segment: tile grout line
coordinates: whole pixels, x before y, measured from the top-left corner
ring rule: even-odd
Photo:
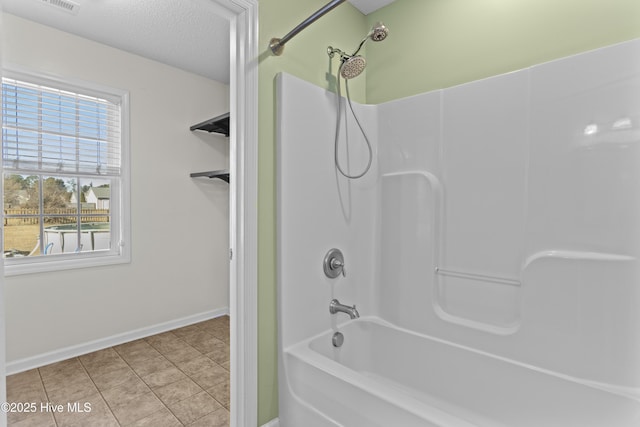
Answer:
[[[152,387],[147,385],[154,395],[163,405],[175,418],[182,426],[186,426],[171,409],[155,392]],[[162,352],[151,343],[147,341],[145,337],[145,342],[161,354],[162,357],[169,362],[175,367],[182,372],[171,360],[167,359],[163,352]],[[130,366],[128,362],[125,359],[125,363],[127,363],[137,376],[138,375],[134,368]],[[183,340],[180,337],[176,336],[176,338],[185,344],[189,345]],[[146,384],[143,379],[139,377],[141,381],[142,381]],[[181,381],[179,380],[169,384],[173,384],[176,382]],[[170,330],[166,332],[171,332]],[[193,396],[189,396],[189,398]]]
[[[48,393],[45,385],[44,382],[40,368],[37,368],[38,376],[40,380],[45,396],[47,402],[50,402]],[[57,418],[56,418],[55,414],[56,413],[52,414],[54,422],[56,427],[59,427]]]
[[[192,424],[199,420],[216,411],[219,409],[224,409],[230,411],[225,405],[213,396],[198,383],[188,374],[181,369],[172,361],[166,358],[166,356],[157,348],[151,343],[147,343],[150,345],[157,351],[177,369],[185,375],[189,379],[199,386],[202,390],[204,392],[218,403],[221,407],[194,420],[189,424]],[[176,338],[181,341],[186,345],[195,349],[200,355],[205,357],[215,363],[219,366],[222,367],[222,366],[208,357],[204,353],[185,341],[183,338],[176,335]],[[163,404],[176,418],[180,423],[184,425],[168,406],[158,397]],[[195,394],[178,401],[173,403],[182,402],[193,397]],[[182,380],[179,380],[169,384],[173,384]],[[208,334],[210,335],[217,339],[214,335]],[[203,329],[197,328],[201,331]],[[149,387],[153,391],[154,390]]]
[[[89,378],[95,387],[102,400],[103,400],[107,408],[114,418],[118,424],[118,425],[122,426],[120,422],[116,416],[108,402],[105,398],[101,391],[98,387],[93,378],[84,365],[84,364],[80,358],[81,357],[77,357],[78,361]],[[109,347],[107,348],[111,348],[113,347]]]
[[[153,388],[146,383],[138,373],[114,346],[110,348],[112,348],[116,353],[131,370],[134,374],[149,390],[161,403],[175,418],[183,427],[184,424],[159,396],[154,392]],[[173,364],[173,362],[169,361],[159,350],[150,343],[146,341],[146,337],[133,341],[138,341],[142,340],[150,346],[155,350],[163,357],[171,363]],[[139,419],[134,421],[134,423],[146,417],[146,416]],[[120,421],[116,419],[121,426]],[[119,385],[112,387],[113,389]],[[177,338],[182,341],[179,337],[175,337]],[[147,416],[153,415],[151,414]]]

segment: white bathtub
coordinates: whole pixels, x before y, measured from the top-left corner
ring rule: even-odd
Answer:
[[[281,413],[282,425],[286,427],[310,426],[387,427],[439,426],[454,427],[635,427],[640,426],[640,400],[636,390],[607,389],[607,385],[591,384],[394,327],[374,316],[349,322],[339,329],[344,335],[344,345],[339,348],[333,347],[331,338],[334,331],[330,331],[290,347],[282,353],[288,394],[300,404]]]

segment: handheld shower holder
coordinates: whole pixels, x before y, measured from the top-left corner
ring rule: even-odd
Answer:
[[[339,54],[340,56],[341,61],[342,59],[350,57],[346,53],[341,50],[337,48],[333,48],[332,46],[328,46],[327,48],[327,52],[328,56],[332,59],[334,58],[335,54]]]

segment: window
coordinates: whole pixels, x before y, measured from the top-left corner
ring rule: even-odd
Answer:
[[[4,214],[3,227],[6,275],[109,264],[129,261],[127,183],[127,93],[90,84],[72,82],[25,73],[6,71],[2,80],[2,141]]]

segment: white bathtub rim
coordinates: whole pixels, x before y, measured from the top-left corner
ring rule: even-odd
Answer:
[[[551,376],[559,379],[620,396],[634,401],[640,403],[640,388],[619,386],[607,383],[583,379],[515,360],[446,340],[410,330],[394,324],[377,316],[362,316],[354,322],[369,322],[393,329],[419,338],[429,340],[473,353],[482,356],[498,360],[515,366]],[[323,360],[327,360],[343,369],[352,373],[356,372],[312,350],[310,346],[311,342],[320,337],[329,335],[336,331],[332,329],[327,330],[287,347],[283,351],[288,353],[305,355],[309,352],[316,354]],[[348,320],[337,325],[338,329],[352,322]],[[343,371],[339,375],[346,375]],[[333,372],[325,371],[328,373],[333,374]]]
[[[279,418],[275,418],[260,426],[263,427],[280,427]]]
[[[311,404],[299,396],[294,392],[292,387],[289,382],[290,376],[285,374],[287,382],[287,389],[289,394],[297,403],[311,412],[326,422],[334,426],[339,427],[344,427],[343,425],[330,417],[325,413],[321,411]],[[286,367],[285,370],[286,373]]]
[[[438,426],[477,427],[477,425],[456,416],[439,408],[424,402],[418,399],[405,390],[396,389],[392,391],[381,387],[379,382],[330,359],[312,349],[309,344],[317,338],[330,334],[333,330],[329,329],[283,349],[282,363],[288,394],[295,400],[323,418],[337,426],[347,427],[329,417],[322,411],[314,407],[312,403],[307,401],[296,394],[291,384],[291,376],[288,371],[287,355],[294,357],[333,377],[339,378],[364,392],[381,400],[386,401],[402,410],[412,414]],[[359,320],[367,321],[396,329],[401,329],[386,321],[375,316],[363,316]],[[338,323],[337,328],[345,327],[350,321]],[[507,427],[500,424],[495,424],[494,427]]]
[[[428,405],[405,392],[395,388],[394,393],[387,390],[382,390],[378,382],[329,359],[313,350],[308,346],[303,345],[299,347],[294,345],[292,351],[286,351],[290,356],[298,359],[329,375],[339,378],[368,394],[385,401],[403,410],[438,426],[477,427],[477,425],[471,423],[432,405]],[[286,358],[283,358],[288,393],[297,401],[321,416],[325,419],[330,420],[324,413],[302,398],[295,393],[290,383],[290,376],[287,371]],[[344,426],[340,423],[331,420],[336,426]],[[494,427],[501,427],[500,424]]]

